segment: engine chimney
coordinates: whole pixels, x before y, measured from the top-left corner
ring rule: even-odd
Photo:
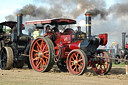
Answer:
[[[122,49],[125,49],[125,37],[126,33],[124,31],[122,34]]]
[[[19,37],[22,33],[22,17],[23,15],[22,14],[18,14],[17,17],[17,36]]]
[[[91,14],[89,13],[87,13],[85,14],[86,18],[86,29],[87,39],[90,39],[91,35]]]

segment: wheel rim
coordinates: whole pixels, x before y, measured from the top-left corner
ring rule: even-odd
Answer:
[[[100,58],[99,57],[98,61],[94,62],[94,64],[92,66],[93,70],[97,73],[95,74],[101,74],[99,75],[103,74],[107,74],[111,66],[111,60],[109,59],[108,58],[109,57],[107,53],[105,52],[102,52],[98,53],[98,57],[99,56],[103,57],[102,56],[107,58]]]
[[[3,47],[1,50],[1,51],[0,55],[1,53],[0,57],[0,61],[1,69],[4,70],[8,70],[12,68],[13,62],[13,58],[14,60],[13,55],[13,51],[11,47]]]
[[[1,56],[2,54],[1,59],[1,69],[5,69],[6,67],[7,61],[7,57],[6,50],[4,49],[2,50],[1,51]]]
[[[48,61],[49,63],[49,58],[50,54],[49,53],[49,49],[48,45],[43,39],[39,38],[40,39],[36,39],[35,42],[33,42],[30,53],[30,58],[31,64],[34,70],[39,71],[44,71],[47,67]]]
[[[87,68],[87,64],[85,64],[85,58],[83,54],[80,54],[82,53],[78,51],[74,51],[70,53],[67,60],[67,66],[70,73],[71,71],[71,73],[76,75],[80,75],[84,73],[86,68]],[[86,60],[87,60],[87,59],[86,58]]]
[[[4,42],[5,41],[1,40],[0,45],[0,50],[1,50],[3,46],[4,48]]]

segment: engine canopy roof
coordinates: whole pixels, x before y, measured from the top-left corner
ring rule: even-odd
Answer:
[[[12,27],[16,26],[17,22],[13,21],[4,21],[6,22],[1,22],[0,25],[7,26],[11,28],[14,28]]]
[[[38,20],[26,21],[25,25],[26,23],[26,25],[35,24],[43,24],[43,25],[47,24],[54,25],[55,24],[62,25],[75,24],[76,24],[76,20],[63,18],[58,18],[60,19],[52,19]]]

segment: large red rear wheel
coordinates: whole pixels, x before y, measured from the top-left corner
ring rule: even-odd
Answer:
[[[73,50],[69,53],[69,54],[67,58],[67,67],[70,73],[74,74],[75,75],[82,75],[84,72],[85,74],[85,72],[87,68],[88,60],[86,55],[84,51],[79,49],[75,49]]]
[[[96,54],[98,54],[94,56],[98,57],[97,60],[98,61],[93,62],[92,67],[93,71],[97,74],[104,75],[108,73],[111,69],[112,65],[112,60],[108,58],[110,58],[110,54],[109,56],[108,52],[100,50],[99,51],[98,50]]]
[[[45,37],[40,37],[42,38],[38,38],[34,40],[31,46],[30,50],[30,54],[29,58],[30,62],[31,65],[34,70],[40,72],[44,72],[49,71],[52,67],[54,63],[53,59],[54,53],[53,55],[54,51],[52,50],[54,50],[53,46],[51,45],[53,45],[49,38]]]

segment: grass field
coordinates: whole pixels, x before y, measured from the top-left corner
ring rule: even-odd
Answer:
[[[113,62],[112,66],[117,67],[125,67],[126,64],[125,63],[115,64]]]

